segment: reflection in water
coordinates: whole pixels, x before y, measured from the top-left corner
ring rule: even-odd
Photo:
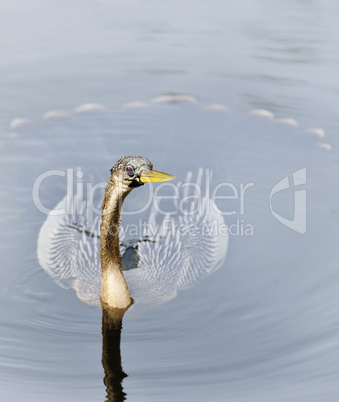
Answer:
[[[122,369],[120,345],[122,324],[122,319],[124,314],[127,309],[122,309],[112,308],[102,303],[102,340],[103,344],[102,351],[102,362],[105,374],[104,379],[104,383],[106,387],[107,395],[107,402],[113,401],[116,402],[125,400],[126,393],[123,391],[122,382],[127,375]]]

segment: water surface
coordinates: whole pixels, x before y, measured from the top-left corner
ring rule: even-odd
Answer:
[[[196,174],[199,168],[213,170],[212,188],[225,182],[236,185],[255,183],[246,193],[244,215],[237,200],[219,200],[219,209],[236,212],[223,218],[234,228],[226,259],[221,268],[169,302],[137,314],[126,314],[123,324],[121,348],[123,370],[128,374],[122,384],[128,400],[301,401],[337,400],[338,392],[338,309],[337,240],[338,230],[338,119],[335,108],[338,92],[338,49],[337,4],[301,1],[278,4],[268,1],[235,3],[175,2],[146,2],[49,3],[16,1],[2,6],[1,40],[1,169],[1,235],[0,384],[0,396],[5,400],[93,401],[106,399],[102,359],[101,310],[81,302],[73,291],[61,288],[40,267],[37,256],[38,233],[47,216],[36,208],[31,195],[35,179],[48,170],[83,169],[84,179],[95,183],[107,181],[110,167],[124,154],[145,154],[158,169],[174,174],[183,183],[189,170]],[[270,193],[275,184],[286,177],[293,183],[293,173],[306,168],[307,176],[300,189],[307,191],[307,223],[305,235],[286,227],[270,211]],[[65,178],[57,177],[41,186],[40,199],[51,210],[66,195]],[[293,220],[293,188],[275,194],[271,205],[278,215]],[[198,102],[151,103],[152,98],[176,92],[194,97]],[[103,103],[107,110],[75,114],[74,110],[85,102]],[[68,117],[44,120],[41,115],[52,109],[66,110]],[[148,196],[146,188],[128,198],[125,211],[131,210],[139,198]],[[276,119],[248,115],[248,110],[261,108],[273,112]],[[226,106],[230,112],[204,110],[204,106],[217,103]],[[149,107],[122,109],[126,102],[144,101]],[[12,119],[22,117],[33,123],[9,128]],[[254,228],[253,236],[239,233],[241,222]],[[287,117],[296,119],[298,126],[282,124],[275,120]],[[306,132],[311,128],[322,128],[327,136],[320,137]]]

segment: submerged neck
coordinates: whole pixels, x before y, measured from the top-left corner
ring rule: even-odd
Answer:
[[[102,208],[102,220],[100,230],[100,239],[101,247],[100,252],[102,271],[102,289],[101,297],[102,301],[111,307],[118,308],[126,308],[132,304],[132,301],[122,270],[121,258],[119,246],[119,230],[121,210],[124,200],[131,190],[122,187],[121,183],[116,183],[111,177],[107,185]]]

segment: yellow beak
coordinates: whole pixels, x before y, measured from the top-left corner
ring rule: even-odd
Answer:
[[[163,182],[173,180],[175,177],[169,174],[153,170],[145,170],[141,172],[140,181],[144,183],[151,182]]]

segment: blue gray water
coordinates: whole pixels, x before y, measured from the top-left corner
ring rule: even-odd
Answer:
[[[37,256],[38,233],[47,216],[35,207],[32,194],[35,179],[48,170],[83,169],[85,179],[97,183],[107,180],[109,169],[122,154],[144,153],[158,169],[174,174],[178,183],[185,180],[188,171],[196,172],[201,168],[213,171],[212,187],[227,182],[239,189],[242,184],[254,183],[246,193],[244,212],[238,199],[218,199],[220,210],[236,212],[223,217],[234,231],[230,238],[227,257],[221,268],[168,302],[138,314],[125,314],[121,339],[122,366],[127,375],[122,384],[129,401],[183,400],[244,401],[334,401],[339,398],[338,373],[338,231],[338,116],[336,111],[338,92],[338,4],[334,2],[290,1],[279,4],[273,1],[213,2],[105,2],[25,2],[17,0],[1,6],[0,43],[0,145],[2,177],[0,191],[1,229],[0,308],[0,399],[11,401],[82,401],[105,400],[106,392],[103,385],[101,311],[80,301],[72,290],[62,289],[40,266]],[[40,193],[42,203],[51,210],[66,194],[65,180],[61,177],[45,182]],[[299,196],[306,194],[306,210],[302,201],[293,211],[296,194],[291,187],[274,193],[270,210],[270,194],[276,184],[287,177],[292,188],[293,172]],[[175,93],[191,97],[180,102],[152,102],[153,98]],[[76,113],[78,106],[90,102],[104,105],[106,109]],[[144,188],[126,200],[127,211],[148,192]],[[68,116],[52,119],[41,118],[49,110],[64,110]],[[253,109],[268,109],[276,118],[248,115]],[[148,107],[123,109],[126,102],[144,102]],[[297,226],[285,226],[296,216],[301,218]],[[226,109],[205,110],[211,104],[223,105]],[[244,234],[245,227],[253,227],[253,235]],[[19,124],[17,118],[27,119],[31,123]],[[295,119],[284,123],[278,121],[284,118]]]

